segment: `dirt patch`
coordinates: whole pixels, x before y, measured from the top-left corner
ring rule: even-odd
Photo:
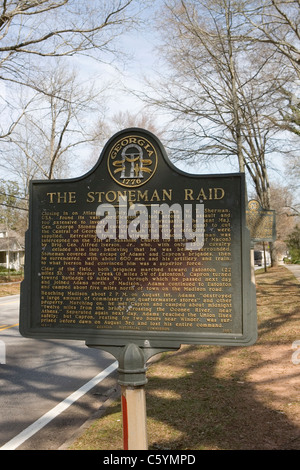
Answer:
[[[299,399],[300,347],[298,356],[295,341],[300,341],[300,284],[285,267],[277,267],[257,276],[258,342],[251,347],[184,346],[176,353],[166,353],[150,367],[147,374],[148,382],[146,386],[147,418],[149,449],[196,450],[300,450],[300,412]],[[120,402],[116,401],[107,410],[106,416],[98,420],[73,444],[72,449],[103,449],[115,450],[122,449],[122,420]]]
[[[20,294],[20,282],[15,282],[11,283],[0,283],[0,297],[2,297],[12,295],[16,295]]]

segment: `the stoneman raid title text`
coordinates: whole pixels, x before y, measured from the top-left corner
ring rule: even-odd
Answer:
[[[97,225],[96,232],[99,239],[160,239],[168,240],[172,237],[177,240],[182,239],[188,240],[186,244],[186,249],[193,250],[200,250],[204,244],[204,201],[223,199],[225,192],[223,188],[209,188],[205,191],[203,187],[196,192],[188,187],[184,192],[184,201],[191,201],[195,203],[175,203],[169,206],[168,202],[172,201],[172,189],[155,190],[151,191],[147,190],[97,191],[88,191],[86,198],[86,202],[100,203],[95,214],[101,218]],[[66,203],[71,204],[77,202],[77,192],[51,192],[47,194],[50,203],[62,204]]]

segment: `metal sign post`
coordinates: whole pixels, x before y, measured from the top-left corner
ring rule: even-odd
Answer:
[[[145,387],[129,387],[122,386],[121,402],[123,421],[123,450],[148,450],[147,428],[146,407]]]
[[[122,388],[121,400],[123,421],[123,446],[124,450],[148,450],[147,431],[145,385],[147,383],[145,361],[143,351],[132,342],[125,347],[119,360],[119,377],[118,381]]]
[[[123,450],[148,450],[147,427],[146,398],[145,387],[147,383],[146,370],[147,372],[146,362],[153,356],[160,353],[172,350],[174,351],[180,348],[180,343],[177,347],[171,348],[151,348],[149,345],[143,348],[138,347],[135,343],[130,343],[123,347],[103,347],[93,340],[85,344],[89,347],[104,349],[115,357],[119,361],[118,376],[118,382],[121,387],[121,399],[123,430]]]

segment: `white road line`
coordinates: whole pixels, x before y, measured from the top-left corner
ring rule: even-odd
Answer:
[[[76,391],[70,395],[64,400],[42,416],[28,427],[16,436],[1,447],[0,446],[0,450],[14,450],[40,430],[46,425],[80,398],[96,385],[103,380],[115,370],[118,366],[118,361],[116,361],[108,367]]]

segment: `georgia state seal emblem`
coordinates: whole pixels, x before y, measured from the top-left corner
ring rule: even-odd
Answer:
[[[131,135],[119,139],[113,146],[109,153],[107,161],[108,169],[109,172],[114,181],[123,186],[130,187],[138,187],[149,181],[155,173],[157,166],[157,153],[155,148],[151,142],[143,137],[135,135]]]

